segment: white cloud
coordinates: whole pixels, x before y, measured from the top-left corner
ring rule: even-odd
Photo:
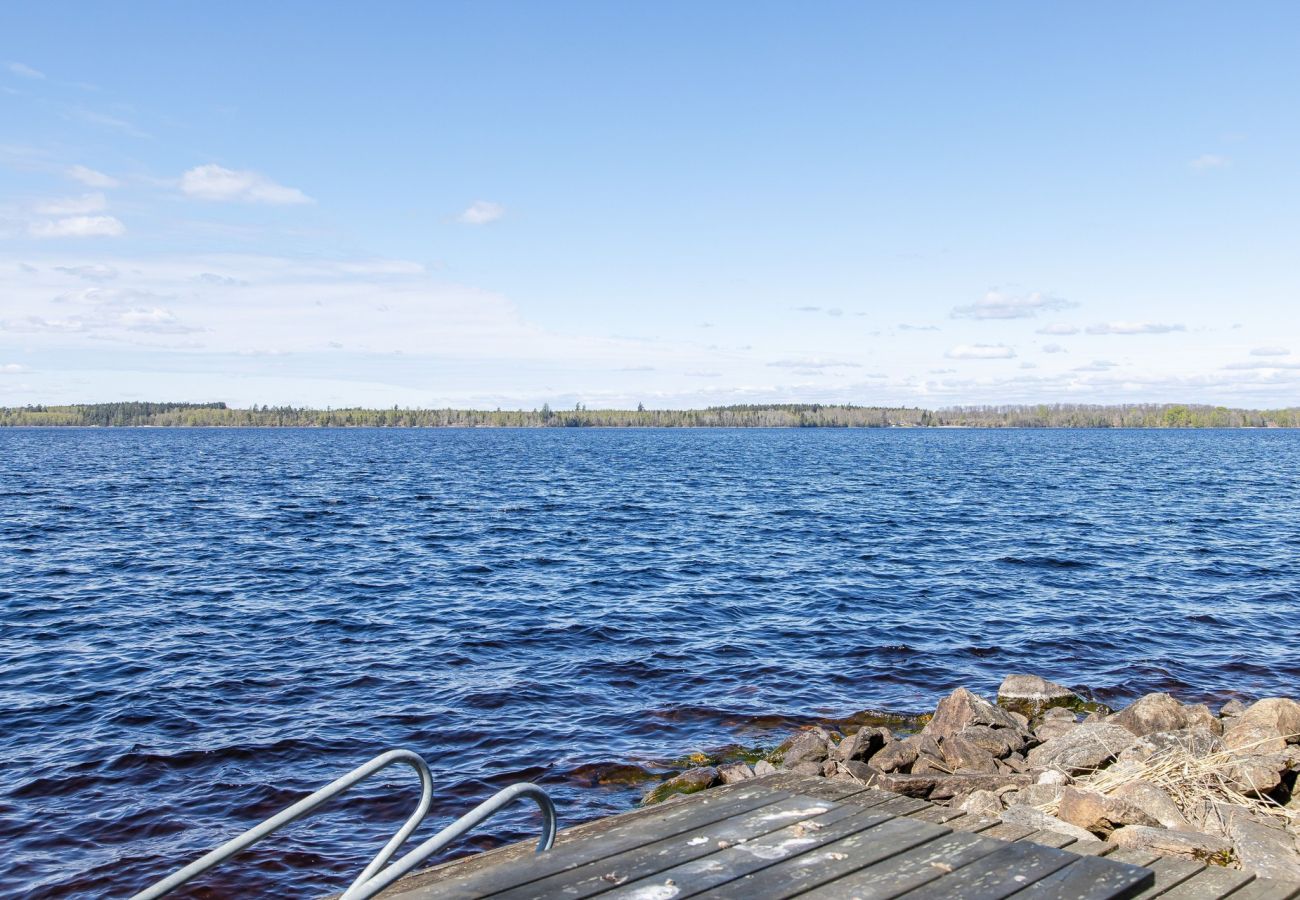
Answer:
[[[1104,372],[1116,367],[1116,363],[1106,360],[1095,360],[1091,363],[1076,367],[1073,371],[1080,372]]]
[[[1063,336],[1076,334],[1081,330],[1076,326],[1057,323],[1044,326],[1036,331],[1038,334]]]
[[[770,362],[765,365],[772,367],[815,370],[837,368],[861,368],[860,363],[815,359],[788,359]]]
[[[944,356],[953,359],[1007,359],[1014,358],[1016,354],[1013,348],[1003,345],[973,344],[975,345],[959,345],[948,350]]]
[[[44,73],[20,62],[14,61],[10,61],[6,63],[6,68],[12,73],[21,77],[31,79],[45,79],[46,77]]]
[[[1041,312],[1067,309],[1075,305],[1063,299],[1047,296],[1037,292],[1024,296],[1013,296],[990,290],[982,299],[973,304],[955,307],[950,314],[954,318],[1002,319],[1030,318]]]
[[[105,196],[100,192],[86,194],[76,197],[57,198],[39,202],[34,206],[34,210],[37,214],[50,216],[74,216],[100,212],[107,208],[107,202]]]
[[[936,332],[941,330],[938,326],[932,325],[915,325],[907,323],[902,323],[898,325],[899,330],[906,331],[934,331]]]
[[[105,236],[113,237],[122,235],[125,231],[123,224],[115,217],[107,216],[76,216],[31,223],[28,228],[29,234],[38,238],[85,237]]]
[[[1086,328],[1087,333],[1093,335],[1117,334],[1122,335],[1147,334],[1160,334],[1186,331],[1185,325],[1180,324],[1170,324],[1147,322],[1124,322],[1097,323]]]
[[[1044,345],[1042,349],[1044,353],[1054,354],[1068,352],[1061,344],[1051,343],[1050,344]]]
[[[1290,350],[1284,347],[1278,346],[1264,346],[1255,348],[1250,351],[1251,355],[1256,356],[1285,356],[1290,355]]]
[[[182,174],[180,184],[181,191],[188,196],[206,200],[274,204],[300,204],[312,202],[311,198],[298,189],[281,185],[256,172],[232,170],[215,164],[196,166]]]
[[[1236,362],[1224,366],[1225,369],[1234,370],[1286,369],[1300,369],[1300,362],[1253,360],[1254,361]]]
[[[1031,361],[1025,361],[1020,364],[1020,369],[1033,369],[1038,368],[1038,364]]]
[[[480,200],[473,203],[456,217],[461,223],[473,225],[484,225],[500,219],[504,216],[506,211],[504,206],[493,202]]]
[[[26,371],[26,367],[15,363],[0,365],[0,374],[20,374]]]
[[[1225,156],[1214,154],[1204,154],[1190,161],[1188,165],[1194,170],[1200,171],[1225,168],[1231,166],[1231,160]]]
[[[88,186],[103,189],[117,188],[121,184],[117,179],[98,171],[82,165],[73,165],[65,172],[69,177]]]
[[[55,266],[53,270],[87,280],[99,282],[111,280],[117,277],[118,271],[112,266],[100,264],[89,264],[73,266]]]

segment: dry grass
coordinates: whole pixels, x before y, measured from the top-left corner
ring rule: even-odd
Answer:
[[[1145,761],[1127,761],[1074,778],[1075,786],[1108,795],[1124,785],[1137,782],[1148,782],[1163,790],[1193,824],[1203,823],[1207,815],[1221,816],[1215,804],[1227,804],[1252,814],[1295,828],[1300,821],[1300,811],[1288,809],[1270,797],[1244,793],[1243,788],[1253,791],[1253,786],[1239,785],[1237,767],[1256,760],[1274,765],[1273,755],[1252,750],[1267,741],[1261,741],[1238,748],[1199,755],[1189,746],[1175,745],[1156,752]],[[1047,804],[1042,810],[1053,814],[1057,812],[1057,804]]]

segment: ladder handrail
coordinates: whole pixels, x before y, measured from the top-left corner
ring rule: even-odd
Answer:
[[[553,803],[543,790],[532,784],[519,784],[503,789],[384,870],[385,865],[427,815],[432,799],[432,778],[427,763],[411,750],[395,749],[381,754],[133,896],[130,900],[156,900],[288,824],[314,811],[317,807],[380,771],[399,762],[411,766],[419,776],[422,796],[415,810],[343,894],[341,900],[360,900],[371,897],[425,859],[517,799],[526,796],[537,802],[543,814],[543,832],[537,848],[538,854],[552,847],[556,831],[556,813]]]

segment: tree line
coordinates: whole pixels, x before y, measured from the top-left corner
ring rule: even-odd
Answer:
[[[554,411],[547,405],[535,410],[391,409],[342,408],[336,409],[257,405],[247,408],[232,408],[223,403],[179,403],[123,402],[53,406],[0,407],[0,426],[203,427],[795,427],[1151,428],[1183,428],[1300,427],[1300,407],[1271,410],[1253,410],[1204,405],[1168,404],[1083,405],[1079,404],[972,406],[930,410],[920,408],[811,404],[737,405],[688,410],[591,410],[579,405],[572,410]]]

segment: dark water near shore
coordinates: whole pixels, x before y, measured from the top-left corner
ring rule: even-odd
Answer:
[[[514,780],[538,780],[554,793],[565,823],[630,807],[637,789],[586,786],[589,763],[659,763],[692,751],[774,739],[791,718],[842,715],[868,706],[920,711],[957,684],[991,693],[1007,671],[1035,671],[1117,702],[1156,689],[1193,701],[1296,692],[1300,671],[1300,433],[1061,431],[295,431],[18,430],[0,432],[0,895],[128,894],[385,748],[403,745],[424,754],[434,768],[439,822]],[[407,812],[414,778],[395,768],[373,788],[281,833],[205,879],[206,895],[318,896],[347,883]],[[494,821],[483,839],[534,833],[534,819],[526,813]]]

